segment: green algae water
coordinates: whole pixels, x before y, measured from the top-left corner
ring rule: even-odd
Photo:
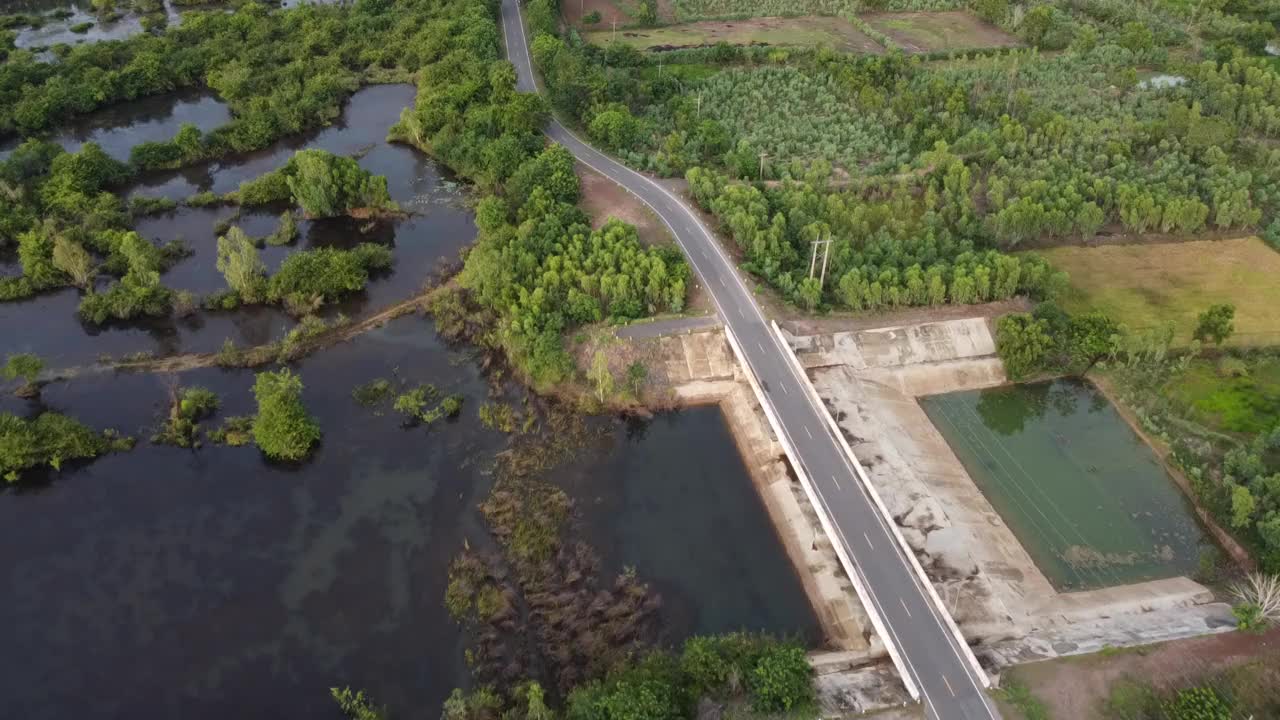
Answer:
[[[1066,379],[920,398],[921,405],[974,480],[1052,584],[1061,591],[1085,590],[1194,573],[1201,549],[1209,542],[1182,493],[1173,483],[1149,446],[1138,436],[1097,388],[1086,382]]]

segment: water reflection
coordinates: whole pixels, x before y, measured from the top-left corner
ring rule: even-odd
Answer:
[[[462,636],[442,606],[449,563],[465,542],[483,546],[488,535],[476,508],[491,487],[486,468],[507,440],[478,423],[475,410],[490,394],[477,366],[439,342],[426,320],[410,317],[300,363],[305,402],[321,423],[325,436],[314,460],[299,469],[268,465],[253,448],[206,447],[196,451],[146,445],[61,474],[36,491],[0,493],[0,579],[8,590],[0,600],[0,646],[6,714],[36,720],[73,717],[304,718],[334,716],[326,688],[347,683],[367,688],[401,717],[431,716],[451,688],[466,681]],[[579,500],[579,520],[612,569],[632,564],[659,586],[671,641],[691,632],[747,627],[810,635],[814,622],[797,579],[779,550],[716,410],[704,409],[659,417],[639,436],[619,420],[596,418],[610,429],[607,440],[572,467],[552,472]],[[110,375],[49,387],[43,402],[95,424],[145,435],[164,412],[167,379],[149,375]],[[428,382],[466,397],[466,410],[457,422],[404,430],[394,413],[377,414],[354,404],[350,387],[374,377],[397,375],[408,383]],[[252,373],[205,370],[182,375],[181,382],[214,388],[224,400],[220,416],[250,413]],[[5,396],[0,410],[20,409],[21,402]]]

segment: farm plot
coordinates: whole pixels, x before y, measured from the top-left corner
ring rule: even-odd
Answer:
[[[849,103],[841,99],[843,90],[838,81],[823,73],[811,73],[790,67],[763,67],[752,69],[736,69],[719,73],[700,86],[703,117],[719,122],[755,153],[765,153],[771,165],[822,160],[849,171],[881,172],[895,168],[909,158],[908,147],[893,132],[891,119],[881,115],[852,112]]]
[[[999,47],[1012,47],[1022,45],[1016,38],[964,11],[941,12],[871,13],[861,16],[871,27],[885,34],[905,51],[911,53],[921,53]]]
[[[642,50],[659,50],[712,45],[723,42],[735,45],[768,45],[790,47],[809,47],[826,46],[843,52],[858,53],[882,53],[885,49],[844,19],[832,17],[770,17],[745,20],[695,22],[662,27],[622,30],[602,29],[583,33],[589,43],[604,44],[615,41],[627,44]]]
[[[731,17],[754,17],[788,15],[847,15],[869,9],[869,5],[875,5],[877,10],[892,11],[916,11],[949,10],[966,7],[966,0],[879,0],[873,3],[866,0],[671,0],[677,18],[682,22]]]

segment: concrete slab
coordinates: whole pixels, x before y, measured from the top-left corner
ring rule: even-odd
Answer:
[[[980,490],[916,400],[922,395],[990,387],[1007,382],[985,319],[974,319],[794,338],[794,346],[814,385],[967,639],[989,644],[1051,633],[1082,623],[1101,623],[1100,628],[1143,628],[1131,618],[1158,612],[1176,616],[1213,600],[1212,592],[1184,577],[1069,594],[1057,592]],[[1083,637],[1073,643],[1088,646]]]

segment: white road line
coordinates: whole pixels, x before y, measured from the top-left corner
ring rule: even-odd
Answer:
[[[874,549],[874,545],[865,531],[862,533],[864,534],[864,538],[871,549]]]
[[[835,475],[832,475],[832,480],[838,490],[841,487]]]
[[[944,683],[951,694],[954,698],[955,693],[950,684],[948,678],[944,675],[941,676],[944,681]]]
[[[804,428],[806,433],[812,441],[813,437],[807,425],[805,425]]]
[[[909,610],[905,604],[905,600],[903,600],[900,596],[900,602],[904,610],[907,614],[910,619],[911,615],[911,614]]]
[[[784,391],[784,394],[788,394],[789,396],[789,391],[786,386],[784,381],[781,384]],[[807,431],[807,426],[806,429]]]
[[[762,354],[766,352],[765,351],[762,344],[759,342],[758,341],[758,346]]]

